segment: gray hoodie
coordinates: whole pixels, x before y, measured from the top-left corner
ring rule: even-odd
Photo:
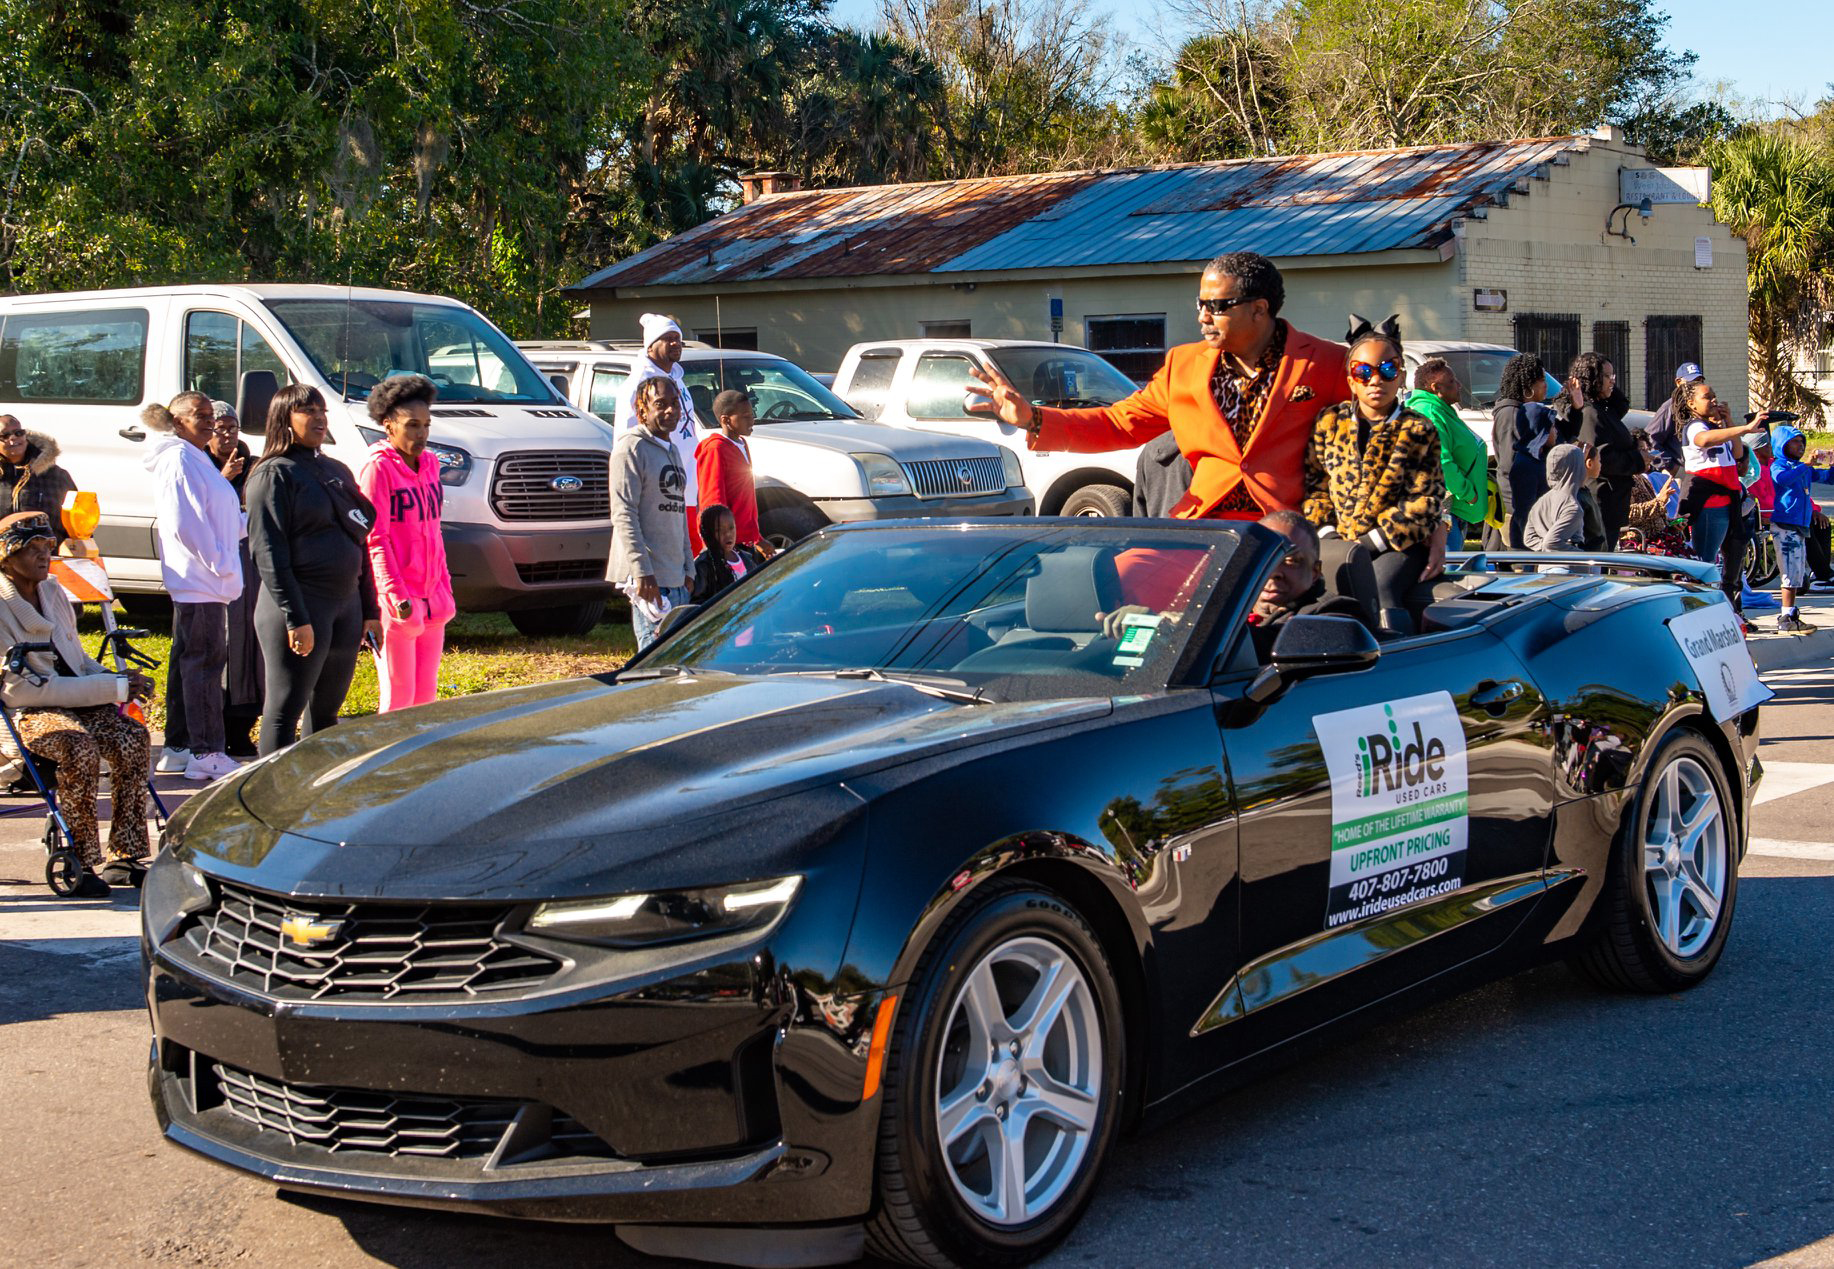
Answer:
[[[635,427],[622,434],[614,444],[610,462],[611,511],[613,534],[607,579],[617,585],[651,575],[662,588],[692,586],[692,563],[684,498],[686,477],[677,448],[669,441],[657,439],[646,427]]]
[[[1577,551],[1585,549],[1584,511],[1579,499],[1579,491],[1585,486],[1586,462],[1584,451],[1578,445],[1562,444],[1550,450],[1547,457],[1549,491],[1538,499],[1529,512],[1524,537],[1527,547],[1534,551]]]

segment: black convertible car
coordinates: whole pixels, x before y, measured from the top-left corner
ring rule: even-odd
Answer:
[[[496,692],[336,727],[210,788],[177,815],[143,893],[153,1102],[172,1141],[290,1189],[408,1204],[614,1224],[638,1248],[743,1263],[825,1263],[875,1253],[928,1265],[1018,1265],[1054,1245],[1078,1219],[1118,1131],[1225,1086],[1315,1037],[1549,957],[1566,957],[1616,988],[1668,992],[1700,982],[1722,954],[1734,911],[1762,694],[1731,612],[1700,568],[1639,558],[1468,560],[1438,583],[1413,635],[1379,642],[1353,617],[1292,616],[1262,663],[1246,618],[1289,543],[1259,526],[1103,520],[855,526],[818,534],[676,626],[618,674]],[[1356,576],[1347,563],[1327,580],[1356,601]]]

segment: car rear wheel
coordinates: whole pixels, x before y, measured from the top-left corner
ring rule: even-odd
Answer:
[[[1075,490],[1066,500],[1059,514],[1066,517],[1128,517],[1131,513],[1131,496],[1125,488],[1106,484],[1090,484]]]
[[[1579,967],[1601,985],[1630,991],[1671,992],[1696,985],[1710,973],[1722,953],[1731,926],[1737,891],[1737,833],[1732,798],[1719,756],[1699,734],[1684,730],[1671,733],[1659,750],[1614,847],[1614,854],[1601,899],[1601,927],[1594,943],[1576,958]]]
[[[818,531],[829,523],[817,510],[797,506],[785,506],[762,511],[760,518],[760,532],[776,551],[786,550],[805,537]]]
[[[603,616],[607,601],[601,598],[565,606],[512,610],[507,614],[513,627],[524,636],[532,638],[583,637],[590,634]]]
[[[1745,558],[1745,574],[1747,582],[1754,589],[1761,588],[1776,579],[1781,569],[1774,540],[1768,532],[1762,532],[1747,543]]]
[[[1027,886],[1002,886],[946,926],[920,964],[888,1049],[879,1148],[879,1205],[867,1234],[875,1253],[907,1263],[934,1266],[1003,1266],[1023,1264],[1045,1253],[1066,1235],[1086,1206],[1116,1128],[1124,1053],[1120,1004],[1108,962],[1090,927],[1059,895]]]

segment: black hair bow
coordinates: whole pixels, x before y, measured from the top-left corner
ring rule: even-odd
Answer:
[[[1349,328],[1345,338],[1348,345],[1353,346],[1365,337],[1374,336],[1384,337],[1400,346],[1400,329],[1397,314],[1392,314],[1381,322],[1379,326],[1352,312],[1349,316]]]

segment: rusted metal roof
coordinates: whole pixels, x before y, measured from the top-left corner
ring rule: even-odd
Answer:
[[[1200,261],[1227,250],[1254,250],[1276,258],[1434,247],[1450,236],[1452,221],[1500,203],[1589,146],[1585,137],[1527,140],[814,191],[766,196],[584,279],[571,290],[1115,265]]]

